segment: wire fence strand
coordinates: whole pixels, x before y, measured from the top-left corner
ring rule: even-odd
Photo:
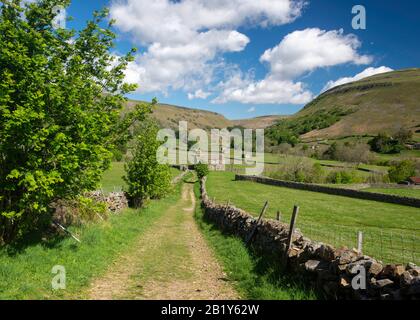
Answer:
[[[363,231],[363,254],[371,256],[385,263],[398,263],[405,264],[410,262],[420,265],[420,249],[418,245],[420,242],[420,233],[413,233],[411,237],[401,233],[397,233],[392,230],[368,228],[359,228],[351,226],[333,225],[329,225],[327,230],[324,226],[314,223],[298,222],[296,227],[313,240],[328,244],[338,248],[342,248],[357,249],[358,245],[358,232]]]

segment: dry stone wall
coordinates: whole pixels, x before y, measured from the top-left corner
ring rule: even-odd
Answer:
[[[236,174],[235,179],[240,180],[250,181],[263,184],[278,186],[302,190],[324,193],[329,194],[349,197],[367,200],[377,201],[402,205],[420,208],[420,199],[386,194],[374,193],[361,191],[350,189],[337,188],[320,185],[287,181],[273,179],[265,177],[240,175]]]
[[[364,300],[379,299],[385,300],[420,299],[420,268],[413,264],[404,265],[384,265],[379,261],[367,256],[360,255],[356,252],[345,248],[337,249],[325,244],[313,241],[307,238],[300,231],[295,231],[292,238],[292,245],[286,254],[286,245],[289,234],[289,226],[274,220],[262,219],[255,235],[251,240],[250,245],[260,254],[276,259],[281,263],[287,262],[287,268],[292,272],[303,276],[313,283],[328,299],[360,299]],[[202,204],[205,218],[225,232],[235,235],[245,240],[249,236],[257,222],[253,216],[244,211],[233,206],[215,204],[206,193],[205,178],[201,182],[201,192]],[[366,285],[364,289],[354,289],[352,285],[353,280],[357,283],[360,276],[365,280]],[[363,267],[364,273],[358,271]]]
[[[116,213],[117,213],[126,208],[128,208],[128,199],[125,193],[123,192],[112,192],[107,195],[106,195],[101,191],[94,191],[86,194],[87,197],[92,199],[98,202],[102,202],[106,203],[107,207],[111,212]]]

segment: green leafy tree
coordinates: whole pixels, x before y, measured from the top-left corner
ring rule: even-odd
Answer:
[[[407,160],[403,160],[405,161],[402,161],[396,165],[391,167],[388,172],[390,181],[398,183],[406,180],[411,177],[415,175],[415,165],[413,161]]]
[[[113,148],[129,138],[128,126],[149,111],[147,106],[137,106],[134,112],[121,116],[120,112],[125,100],[124,95],[136,87],[124,83],[124,71],[129,61],[133,59],[134,49],[126,55],[119,58],[110,53],[115,36],[111,29],[113,21],[108,24],[103,21],[107,16],[107,10],[95,12],[93,19],[80,31],[53,28],[54,6],[68,7],[70,0],[44,0],[23,4],[19,0],[1,1],[0,14],[0,225],[0,240],[8,241],[28,228],[34,226],[41,217],[45,217],[49,210],[49,204],[56,199],[72,197],[96,187],[102,173],[108,167]]]
[[[195,170],[199,179],[201,179],[209,174],[209,168],[207,164],[201,163],[199,163],[194,166],[194,170]]]
[[[149,118],[145,121],[141,122],[136,130],[138,134],[135,140],[134,154],[132,159],[125,165],[126,175],[124,178],[128,186],[128,193],[132,200],[134,207],[141,207],[146,200],[160,198],[166,195],[170,189],[171,181],[170,167],[166,164],[159,163],[156,155],[158,149],[161,144],[157,139],[157,134],[159,129],[156,123]]]
[[[399,153],[404,149],[403,142],[397,139],[391,137],[383,133],[381,133],[369,141],[369,145],[371,146],[371,150],[378,153],[389,154],[394,154]],[[405,139],[405,136],[401,138]]]
[[[409,142],[413,137],[413,132],[410,130],[404,128],[400,128],[396,133],[395,135],[395,139],[401,144],[403,145]]]

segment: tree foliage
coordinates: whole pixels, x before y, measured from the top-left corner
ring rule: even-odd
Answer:
[[[332,125],[341,120],[341,118],[353,112],[352,110],[342,110],[336,107],[329,110],[319,110],[313,113],[302,116],[283,119],[273,126],[267,129],[267,138],[277,144],[286,143],[294,146],[300,142],[299,136],[314,130],[319,130],[330,127]]]
[[[369,145],[365,143],[361,142],[347,142],[339,144],[335,142],[325,151],[324,156],[327,159],[336,160],[345,162],[356,163],[368,163],[373,160],[373,155],[370,151]]]
[[[156,155],[161,143],[157,139],[157,134],[159,129],[155,122],[151,119],[147,119],[139,124],[136,130],[137,134],[134,141],[135,144],[133,158],[125,165],[126,175],[124,178],[128,186],[128,193],[131,198],[133,203],[136,207],[140,207],[146,200],[160,198],[166,195],[170,189],[171,183],[170,167],[166,164],[159,163]]]
[[[393,154],[400,153],[404,148],[404,144],[407,143],[412,136],[412,131],[401,129],[392,137],[384,133],[381,133],[369,141],[369,145],[371,146],[371,150],[379,153],[388,154]]]
[[[103,171],[108,167],[112,149],[129,138],[128,126],[136,119],[141,119],[148,110],[146,106],[138,106],[134,112],[121,116],[120,111],[125,100],[124,95],[136,88],[124,82],[124,70],[133,57],[134,49],[124,56],[118,58],[110,52],[116,35],[111,31],[112,21],[106,25],[107,10],[95,12],[93,19],[80,32],[64,29],[53,29],[54,6],[60,5],[68,7],[70,0],[42,0],[24,4],[18,0],[3,1],[0,10],[0,226],[0,240],[13,237],[26,226],[33,226],[39,217],[47,214],[50,202],[55,199],[71,197],[96,187]]]
[[[395,182],[398,183],[406,180],[411,177],[415,175],[415,165],[413,161],[409,160],[403,160],[389,169],[389,178],[391,182]]]
[[[194,166],[194,170],[195,170],[199,179],[201,179],[209,174],[209,168],[207,164],[201,163],[199,163]]]

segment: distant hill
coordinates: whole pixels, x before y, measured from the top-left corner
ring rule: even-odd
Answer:
[[[235,125],[250,129],[263,129],[271,126],[277,122],[278,120],[287,118],[289,116],[269,115],[267,116],[263,116],[254,118],[239,120],[234,120],[231,122]]]
[[[337,138],[356,135],[373,135],[380,132],[393,133],[402,127],[416,131],[420,130],[420,69],[406,69],[377,75],[333,88],[323,93],[293,116],[265,116],[240,120],[230,120],[218,113],[159,103],[153,115],[161,127],[177,129],[180,121],[187,121],[190,129],[197,128],[207,129],[214,128],[224,128],[238,126],[254,129],[261,128],[266,128],[269,135],[276,138],[276,131],[286,135],[290,132],[295,135],[299,135],[303,140],[326,139]],[[128,101],[128,107],[133,106],[137,101]]]
[[[154,117],[162,128],[166,128],[177,129],[180,121],[187,121],[188,123],[189,129],[199,128],[206,129],[217,128],[219,129],[231,127],[240,126],[253,129],[261,128],[265,128],[274,124],[277,120],[281,119],[281,116],[267,116],[241,120],[230,120],[218,113],[214,112],[165,104],[158,104],[153,113]],[[127,104],[128,109],[139,101],[129,100]]]
[[[202,110],[188,108],[184,107],[165,104],[158,104],[153,112],[153,116],[162,128],[166,128],[177,129],[180,121],[187,121],[188,123],[189,129],[200,128],[204,129],[215,128],[223,128],[231,126],[232,122],[224,117],[223,115],[213,112]],[[128,103],[128,108],[139,102],[131,99]]]
[[[420,69],[409,69],[396,71],[373,76],[362,80],[332,88],[319,96],[291,118],[295,123],[311,123],[311,118],[318,118],[323,125],[312,128],[308,126],[301,138],[308,140],[316,138],[334,138],[355,135],[375,134],[382,132],[393,133],[402,127],[416,131],[420,128]],[[324,123],[322,119],[330,119]]]

